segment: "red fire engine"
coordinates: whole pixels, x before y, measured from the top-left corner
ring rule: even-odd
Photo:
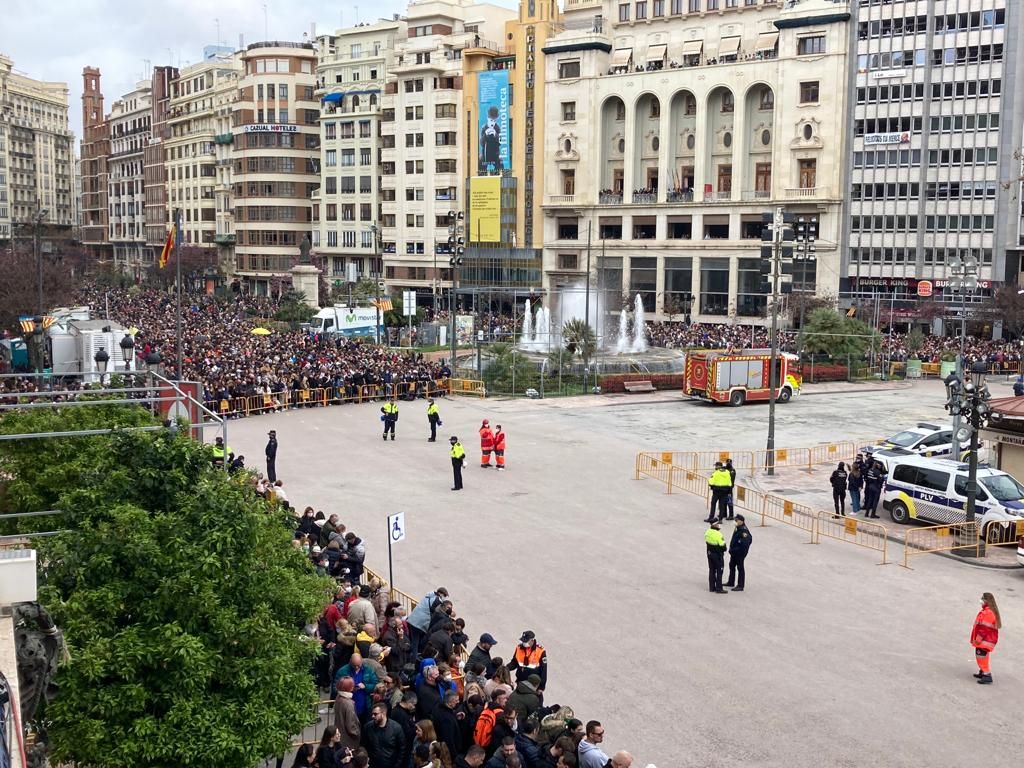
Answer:
[[[688,353],[686,357],[683,392],[687,396],[738,406],[750,401],[768,401],[770,397],[770,349],[753,349],[738,352],[721,350],[697,350]],[[778,352],[776,381],[779,385],[776,394],[776,402],[788,403],[799,392],[802,380],[797,368],[797,356]]]

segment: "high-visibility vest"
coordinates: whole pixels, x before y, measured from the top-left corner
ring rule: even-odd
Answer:
[[[224,448],[218,445],[214,445],[213,450],[213,455],[215,459],[223,459],[226,453]]]
[[[450,455],[452,459],[461,459],[465,457],[465,451],[461,443],[456,442],[451,448]]]
[[[494,446],[497,451],[504,451],[506,446],[505,439],[505,433],[502,431],[498,431],[494,433]]]
[[[520,645],[517,646],[513,657],[520,667],[535,670],[540,668],[545,651],[544,647],[538,644],[531,648],[524,648]]]
[[[725,540],[720,530],[714,528],[710,528],[706,531],[705,538],[706,544],[710,547],[725,547]]]
[[[388,402],[383,406],[384,413],[387,415],[397,415],[398,411],[398,407],[396,403]]]
[[[731,477],[727,470],[723,469],[715,469],[709,480],[709,486],[713,487],[727,488],[732,485]]]
[[[428,419],[431,416],[435,416],[439,414],[438,407],[434,404],[429,404],[427,410]]]
[[[482,427],[479,431],[482,449],[488,451],[493,449],[494,445],[494,437],[493,433],[489,427]]]
[[[979,611],[972,629],[971,642],[974,647],[989,651],[994,649],[998,641],[999,633],[995,614],[987,605]]]

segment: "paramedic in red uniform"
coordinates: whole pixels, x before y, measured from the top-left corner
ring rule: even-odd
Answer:
[[[489,421],[484,419],[481,427],[479,431],[481,446],[481,468],[489,468],[491,465],[491,454],[494,449],[494,434],[489,426]]]

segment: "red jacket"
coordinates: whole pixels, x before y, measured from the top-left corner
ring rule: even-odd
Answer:
[[[998,630],[995,613],[988,606],[984,606],[979,612],[974,623],[971,635],[971,643],[973,647],[989,651],[993,650],[998,641]]]
[[[505,433],[502,431],[498,431],[494,433],[494,449],[500,451],[504,451],[506,446],[505,439]]]
[[[481,449],[485,451],[493,450],[494,446],[494,435],[492,431],[489,427],[482,427],[479,431],[481,443]]]

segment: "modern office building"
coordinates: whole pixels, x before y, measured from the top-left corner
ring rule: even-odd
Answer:
[[[104,98],[101,87],[101,72],[97,67],[83,67],[83,92],[82,97],[83,137],[81,143],[82,192],[81,197],[82,240],[89,256],[96,262],[112,262],[112,249],[108,236],[108,158],[110,151],[110,127],[104,112]]]
[[[145,80],[137,83],[134,90],[114,102],[107,120],[110,133],[110,153],[107,160],[108,176],[108,216],[107,239],[111,244],[115,267],[141,280],[143,270],[154,263],[153,250],[146,245],[145,218],[145,198],[144,151],[151,138],[151,81]]]
[[[291,267],[298,261],[302,241],[312,237],[312,195],[319,186],[320,132],[320,109],[315,93],[317,56],[312,43],[269,41],[250,44],[241,55],[243,71],[238,81],[238,99],[232,106],[232,139],[235,275],[257,294],[285,289]]]
[[[66,83],[35,80],[15,70],[13,60],[0,54],[0,242],[16,235],[14,228],[42,226],[49,230],[70,232],[74,222],[74,164],[73,137],[68,126],[68,87]]]
[[[379,232],[381,221],[381,103],[388,78],[396,61],[396,48],[407,32],[405,19],[393,19],[347,28],[319,38],[316,93],[320,101],[321,184],[313,199],[314,222],[313,245],[329,284],[338,283],[342,293],[349,277],[357,281],[365,277],[379,279],[383,276]],[[390,188],[388,195],[393,204],[395,191]],[[395,139],[387,137],[388,146],[393,147]]]
[[[1019,177],[1024,105],[1018,92],[1024,70],[1024,7],[1006,0],[937,0],[933,2],[856,0],[851,28],[850,117],[847,129],[851,137],[848,156],[850,200],[846,218],[841,287],[844,298],[862,305],[876,301],[885,322],[891,307],[897,325],[909,322],[918,312],[918,283],[928,280],[937,306],[936,320],[959,318],[962,303],[980,305],[1002,281],[1018,284],[1021,272],[1022,221]],[[980,289],[966,296],[954,292],[949,281],[957,259],[976,258]],[[968,315],[977,315],[977,309],[967,306]]]
[[[212,253],[217,247],[218,184],[225,183],[221,177],[230,170],[231,156],[218,158],[218,146],[229,150],[233,139],[229,130],[224,131],[220,122],[228,116],[222,115],[218,119],[218,97],[236,96],[241,68],[241,56],[223,54],[183,69],[172,83],[167,121],[168,137],[164,140],[168,211],[172,217],[175,210],[180,211],[183,244],[208,250]]]
[[[759,253],[763,213],[780,206],[801,217],[817,219],[817,260],[800,264],[793,279],[793,288],[821,295],[838,291],[847,104],[845,89],[849,39],[849,2],[825,0],[639,0],[565,0],[563,32],[548,40],[543,50],[546,70],[546,116],[543,131],[545,288],[584,283],[588,270],[608,309],[617,311],[624,296],[640,295],[648,319],[687,315],[699,322],[765,323],[766,297],[760,290]]]
[[[469,0],[426,0],[408,5],[405,38],[398,41],[391,73],[382,103],[381,128],[381,215],[385,281],[391,293],[404,289],[417,290],[429,303],[452,283],[447,250],[449,210],[465,211],[465,188],[469,162],[463,96],[463,58],[465,51],[495,40],[489,47],[497,49],[506,22],[515,18],[515,11]]]
[[[503,35],[496,41],[481,40],[463,52],[465,121],[468,129],[465,153],[470,181],[465,260],[460,273],[460,291],[474,296],[476,305],[508,310],[517,297],[535,294],[542,286],[544,232],[543,209],[543,182],[545,171],[553,165],[544,150],[547,107],[545,99],[546,71],[544,49],[549,38],[564,30],[557,0],[520,0],[517,16],[505,22]],[[474,200],[478,208],[484,209],[488,195],[498,205],[488,212],[473,209]],[[486,218],[498,221],[490,228],[494,237],[484,236]],[[497,145],[498,164],[487,156]],[[577,265],[568,265],[577,274]]]

